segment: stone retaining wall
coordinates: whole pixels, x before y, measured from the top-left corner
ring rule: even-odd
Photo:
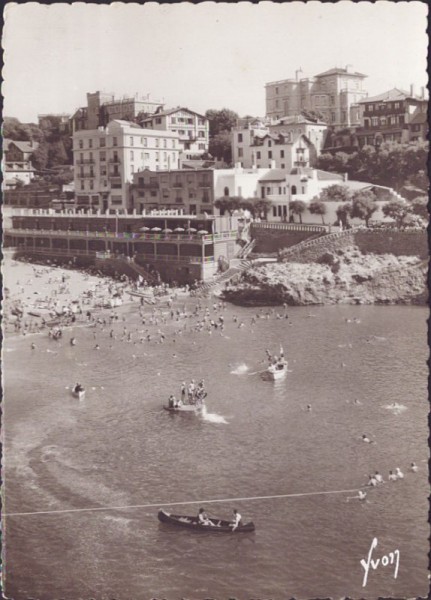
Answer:
[[[332,234],[313,240],[304,242],[295,248],[291,248],[284,257],[285,261],[306,263],[315,262],[326,253],[332,253],[336,254],[338,250],[356,245],[363,254],[373,253],[378,254],[392,254],[396,256],[417,256],[423,259],[427,258],[429,253],[427,232],[423,230],[408,230],[404,231],[394,230],[379,231],[362,229],[358,230],[353,229],[338,233]]]
[[[256,240],[256,244],[252,251],[257,254],[262,253],[273,253],[283,248],[287,248],[295,245],[303,241],[323,234],[320,229],[304,228],[299,227],[290,229],[257,227],[252,227],[252,238]]]

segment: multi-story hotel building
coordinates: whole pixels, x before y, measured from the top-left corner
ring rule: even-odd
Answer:
[[[182,210],[189,215],[208,215],[214,213],[214,169],[196,169],[161,171],[146,169],[133,175],[133,185],[130,189],[130,205],[138,211],[157,209],[171,209]]]
[[[177,107],[169,110],[159,110],[154,114],[140,121],[141,126],[147,129],[170,131],[178,134],[179,138],[184,150],[184,158],[190,158],[194,155],[200,155],[208,152],[209,138],[209,121],[206,117],[186,108]]]
[[[129,187],[135,173],[146,168],[153,170],[177,169],[179,165],[179,156],[181,149],[178,134],[170,131],[144,129],[133,123],[117,120],[109,123],[106,128],[101,127],[97,129],[76,131],[73,137],[74,177],[77,205],[81,207],[91,207],[106,210],[128,208]]]
[[[74,133],[79,130],[86,129],[96,129],[100,126],[106,126],[111,120],[123,120],[132,122],[136,122],[139,117],[141,118],[164,108],[164,104],[155,100],[151,100],[149,94],[145,98],[141,98],[136,95],[133,97],[124,97],[120,99],[116,99],[114,94],[98,91],[93,93],[87,93],[87,106],[77,109],[70,119],[70,130]]]
[[[21,184],[29,184],[34,176],[34,168],[31,161],[32,156],[40,144],[33,141],[16,141],[8,139],[3,139],[3,146],[4,160],[3,167],[3,189],[12,189]]]
[[[411,86],[410,93],[396,88],[375,96],[364,99],[359,103],[361,123],[355,132],[359,146],[369,145],[377,146],[385,142],[393,142],[406,143],[410,141],[426,140],[427,130],[427,114],[428,102],[425,98],[424,88],[420,97],[415,94],[413,86]]]
[[[344,68],[334,68],[312,77],[300,77],[301,70],[296,71],[296,79],[288,79],[271,82],[266,84],[266,116],[277,119],[286,116],[293,116],[298,115],[303,111],[314,111],[321,114],[327,124],[344,127],[355,124],[354,120],[358,115],[350,109],[361,100],[366,97],[367,93],[363,88],[363,82],[367,75],[352,71],[349,64]]]

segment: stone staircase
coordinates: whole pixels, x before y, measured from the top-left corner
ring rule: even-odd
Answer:
[[[237,258],[245,259],[251,252],[254,248],[256,245],[257,241],[256,239],[252,239],[244,246],[243,246],[237,254]]]
[[[238,274],[243,272],[248,269],[253,265],[252,261],[244,259],[235,259],[231,262],[235,263],[226,271],[220,274],[211,281],[203,284],[199,287],[198,293],[204,295],[208,294],[211,290],[220,285],[227,282],[234,276]]]

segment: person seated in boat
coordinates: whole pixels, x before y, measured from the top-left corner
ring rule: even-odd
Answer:
[[[183,404],[183,403],[181,399],[181,398],[177,400],[175,400],[174,406],[175,408],[179,408],[184,405]]]
[[[231,525],[232,527],[232,531],[235,531],[241,524],[242,518],[240,514],[237,510],[238,509],[234,509],[233,512],[233,516]]]
[[[174,408],[176,403],[176,400],[174,395],[171,395],[168,400],[168,404],[169,408]]]
[[[199,508],[198,518],[198,522],[200,525],[209,526],[215,526],[213,522],[209,519],[206,513],[203,508]]]
[[[190,404],[194,404],[195,396],[195,391],[196,389],[194,380],[192,380],[189,385],[188,388],[188,400]]]
[[[74,391],[75,393],[79,393],[83,391],[84,391],[84,390],[83,386],[79,383],[76,383],[75,388],[74,386]]]

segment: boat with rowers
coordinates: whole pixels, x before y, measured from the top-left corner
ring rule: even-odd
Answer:
[[[286,375],[288,367],[288,363],[284,356],[284,350],[280,344],[280,357],[272,356],[267,349],[266,352],[268,359],[269,365],[265,372],[268,379],[273,380],[280,380]]]
[[[181,385],[181,396],[178,400],[173,394],[168,398],[168,405],[163,406],[164,410],[171,412],[179,412],[196,413],[203,410],[206,407],[204,402],[207,395],[204,384],[204,380],[201,380],[196,387],[194,380],[192,380],[187,389],[184,381]]]
[[[160,509],[158,513],[158,518],[161,522],[202,532],[203,531],[213,533],[238,533],[253,532],[255,529],[254,523],[250,521],[250,522],[238,525],[236,528],[233,528],[233,523],[230,521],[218,519],[209,519],[212,523],[212,525],[205,525],[200,523],[198,517],[178,515],[172,514],[162,509]]]
[[[81,384],[77,383],[72,388],[72,395],[80,400],[82,400],[85,396],[85,390]]]

